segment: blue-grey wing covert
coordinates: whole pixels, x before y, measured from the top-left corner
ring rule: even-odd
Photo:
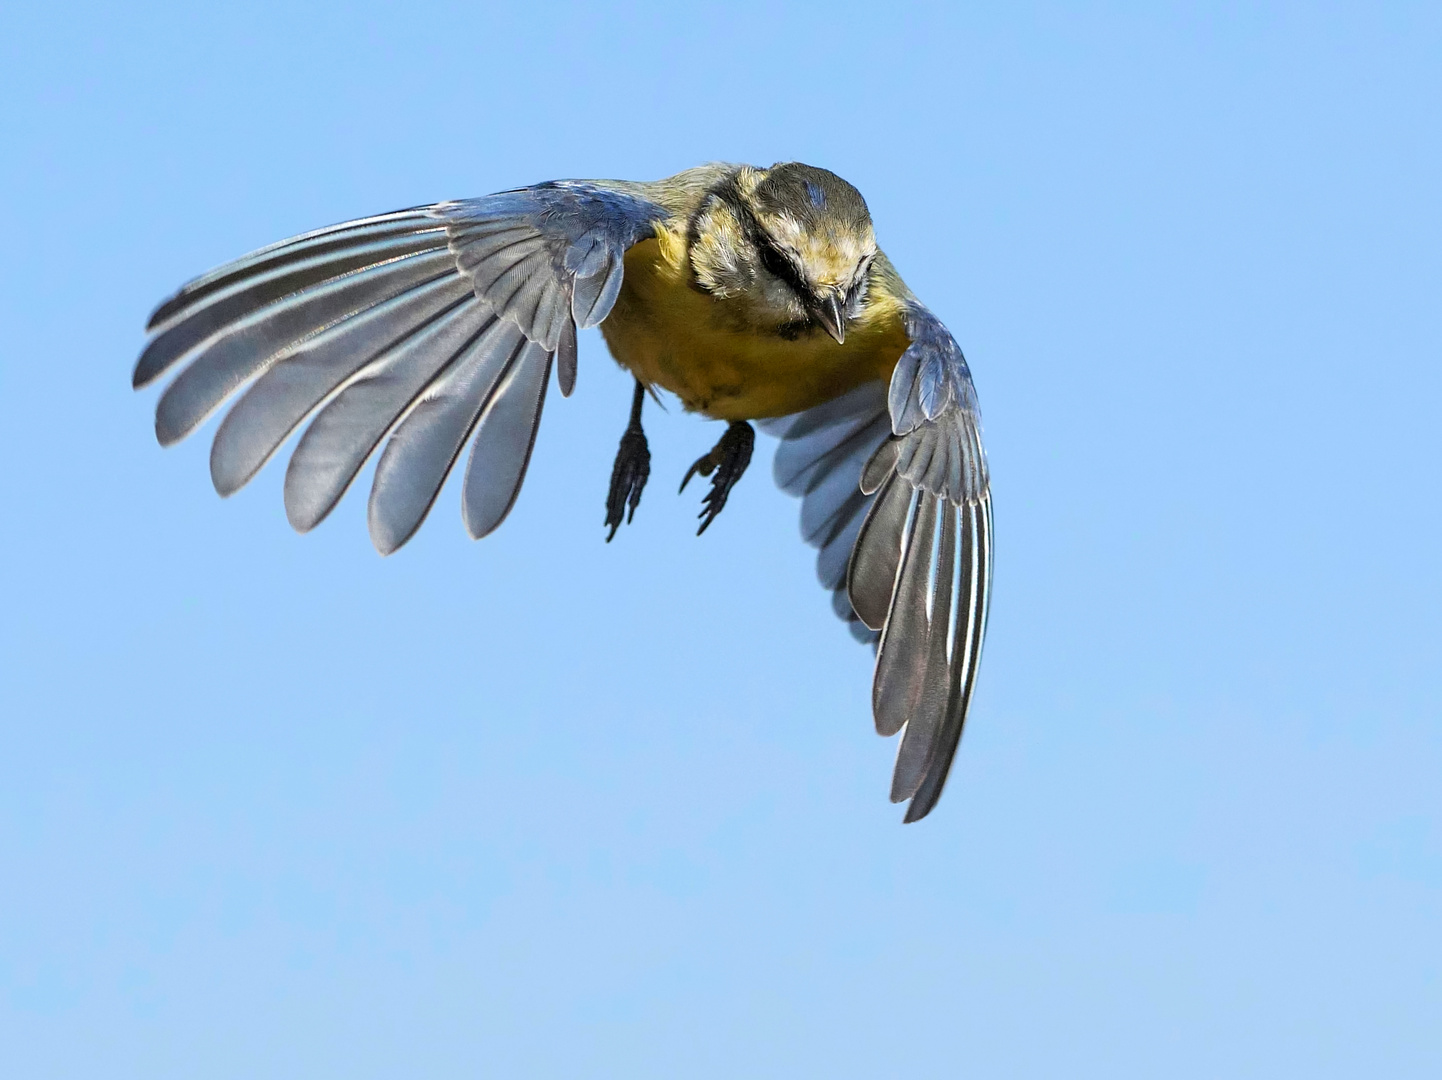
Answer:
[[[774,468],[781,488],[802,497],[803,536],[819,549],[818,574],[857,637],[878,644],[872,706],[879,734],[901,734],[891,793],[892,801],[911,800],[905,820],[916,821],[930,812],[942,792],[970,704],[985,631],[991,572],[992,531],[989,482],[975,393],[965,359],[949,332],[929,310],[910,298],[905,318],[910,344],[898,363],[889,386],[870,382],[833,401],[769,426],[781,439]]]
[[[463,516],[471,536],[483,536],[505,519],[524,480],[553,361],[563,395],[575,385],[577,328],[596,326],[608,315],[621,285],[624,251],[647,235],[666,211],[633,192],[603,182],[559,181],[476,199],[436,204],[336,225],[269,246],[192,281],[156,309],[146,329],[153,335],[137,364],[132,382],[139,388],[180,366],[157,405],[156,436],[166,446],[186,436],[235,393],[250,383],[221,423],[212,447],[211,474],[218,493],[228,496],[249,481],[292,432],[313,415],[290,460],[284,489],[287,516],[303,532],[321,522],[383,441],[369,506],[370,536],[383,554],[395,550],[418,529],[468,439],[473,443],[462,495]]]

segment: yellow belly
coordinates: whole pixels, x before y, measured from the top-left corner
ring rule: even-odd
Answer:
[[[615,306],[600,328],[615,359],[645,384],[671,390],[688,409],[717,419],[744,420],[788,415],[828,401],[864,382],[888,378],[908,342],[899,306],[882,300],[868,304],[867,315],[848,326],[844,345],[823,332],[804,334],[792,340],[739,327],[725,308],[725,303],[689,286],[689,271],[663,259],[656,239],[634,246],[626,255],[624,283]]]

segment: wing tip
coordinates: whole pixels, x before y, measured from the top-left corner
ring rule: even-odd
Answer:
[[[169,421],[161,410],[157,410],[154,428],[156,439],[159,445],[165,449],[180,443],[189,433],[189,429],[180,429],[176,427]]]
[[[133,389],[141,389],[151,384],[172,367],[178,357],[165,355],[165,350],[161,343],[165,339],[161,336],[155,336],[148,342],[138,358],[132,371],[131,384]]]
[[[920,785],[919,779],[913,778],[904,781],[899,771],[893,774],[893,780],[889,797],[892,804],[898,804],[913,798]]]
[[[373,524],[369,530],[370,539],[377,552],[383,557],[393,554],[407,543],[416,530],[414,529],[404,535],[390,531],[384,527]]]
[[[902,825],[911,824],[921,820],[928,816],[934,808],[936,801],[920,802],[917,798],[913,797],[903,818]],[[902,800],[892,800],[898,802]]]
[[[189,286],[185,286],[160,302],[152,311],[148,317],[144,329],[147,334],[153,333],[177,311],[182,307],[188,296]]]
[[[573,319],[567,316],[564,320],[559,342],[553,356],[556,366],[558,387],[563,397],[570,397],[576,384],[578,362],[577,329]]]
[[[494,520],[487,521],[483,517],[478,520],[472,520],[472,516],[467,509],[464,493],[462,499],[462,516],[464,526],[470,539],[475,540],[481,540],[495,532],[505,521],[514,508],[519,496],[519,487],[518,485],[510,500],[499,514],[494,515]]]
[[[304,535],[316,528],[327,515],[328,511],[317,514],[312,511],[308,513],[299,506],[294,504],[288,496],[284,501],[284,507],[288,523],[296,533]]]

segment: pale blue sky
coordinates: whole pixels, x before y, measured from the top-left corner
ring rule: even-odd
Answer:
[[[1432,1077],[1442,1074],[1442,380],[1441,19],[1437,5],[820,5],[724,4],[82,5],[19,0],[0,11],[0,457],[0,521],[0,1075],[25,1078],[764,1077]],[[146,313],[184,279],[261,244],[340,219],[561,176],[654,177],[716,159],[809,161],[845,175],[868,196],[882,245],[967,351],[981,399],[995,486],[997,562],[991,632],[974,712],[947,795],[929,820],[906,828],[886,797],[893,747],[870,730],[868,656],[832,617],[797,534],[797,506],[769,484],[770,441],[706,537],[691,536],[700,493],[673,486],[717,431],[676,411],[650,414],[655,473],[635,525],[603,544],[603,496],[630,391],[593,332],[584,336],[577,395],[551,400],[525,493],[503,530],[479,544],[464,538],[453,485],[410,546],[384,561],[368,545],[361,496],[306,538],[286,526],[277,466],[225,503],[207,481],[208,433],[162,452],[150,433],[154,396],[127,387]]]

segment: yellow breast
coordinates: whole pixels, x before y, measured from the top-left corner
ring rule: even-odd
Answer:
[[[887,296],[874,296],[861,317],[848,326],[844,345],[824,333],[802,334],[794,340],[742,327],[721,300],[692,287],[689,269],[666,233],[632,247],[625,257],[624,284],[613,309],[600,328],[614,358],[644,383],[671,391],[691,410],[719,419],[744,420],[788,415],[828,401],[868,380],[888,378],[908,343],[900,303]]]

